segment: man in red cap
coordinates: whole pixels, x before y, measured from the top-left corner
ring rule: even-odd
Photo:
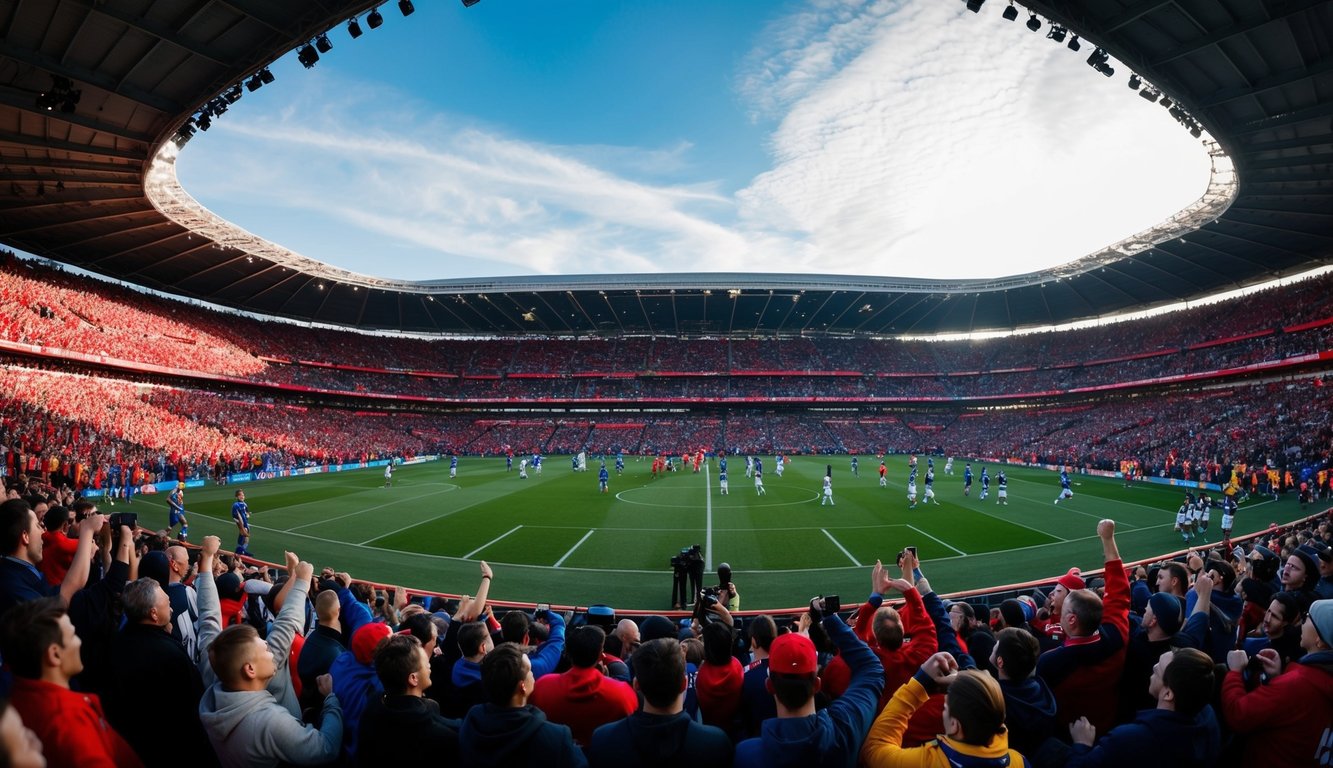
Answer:
[[[853,765],[875,715],[883,681],[883,667],[870,649],[836,613],[823,617],[823,600],[818,598],[810,603],[811,619],[819,620],[851,670],[851,681],[845,693],[825,709],[816,711],[814,698],[820,687],[816,651],[808,636],[795,633],[784,634],[775,639],[770,648],[768,689],[775,697],[778,716],[762,723],[761,736],[740,742],[736,749],[734,765],[738,768],[772,766]]]
[[[344,652],[335,659],[329,671],[334,681],[333,689],[341,704],[344,723],[343,744],[345,753],[352,761],[356,758],[359,732],[360,718],[370,700],[379,696],[384,692],[374,668],[374,655],[381,643],[394,633],[386,623],[374,622],[361,626],[353,634],[350,650]]]
[[[1065,598],[1073,591],[1085,589],[1086,585],[1078,568],[1071,568],[1067,573],[1059,578],[1047,599],[1045,607],[1037,613],[1037,617],[1030,624],[1041,638],[1060,643],[1065,637],[1062,627],[1061,618]]]

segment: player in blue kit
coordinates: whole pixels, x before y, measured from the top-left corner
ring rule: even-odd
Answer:
[[[966,464],[964,471],[964,496],[970,496],[970,491],[973,480],[973,473],[970,464]]]
[[[1062,469],[1060,473],[1060,479],[1061,491],[1054,503],[1058,504],[1060,500],[1072,498],[1073,494],[1069,478],[1066,470]]]
[[[986,499],[989,491],[990,479],[987,472],[987,468],[983,466],[981,470],[980,480],[981,488],[980,499]]]
[[[450,464],[449,477],[452,479],[457,477],[458,461],[457,455],[451,455]]]
[[[250,535],[248,505],[245,500],[245,494],[243,490],[236,490],[235,495],[236,500],[232,508],[232,516],[238,530],[237,544],[235,552],[238,555],[249,555],[248,546]]]
[[[609,472],[604,462],[600,465],[599,474],[599,484],[601,493],[607,493],[609,490]]]
[[[177,535],[177,541],[185,542],[188,538],[188,522],[185,515],[184,496],[185,483],[180,482],[168,497],[168,531],[179,524],[181,528]]]
[[[622,475],[625,467],[624,458],[623,453],[618,453],[615,460],[615,468],[618,476]]]

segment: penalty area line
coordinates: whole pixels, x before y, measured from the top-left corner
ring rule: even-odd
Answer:
[[[908,524],[907,527],[926,537],[939,543],[961,556],[965,556],[968,554],[962,551],[938,538],[927,533],[912,525]]]
[[[835,546],[847,556],[856,567],[862,567],[862,564],[854,557],[850,553],[827,529],[820,529]]]
[[[559,568],[567,558],[571,556],[595,531],[595,528],[587,532],[570,550],[555,563],[552,567]]]
[[[519,525],[472,551],[463,556],[463,559],[470,559],[474,555],[480,552],[524,527]]]

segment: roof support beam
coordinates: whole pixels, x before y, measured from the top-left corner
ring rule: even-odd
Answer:
[[[113,93],[167,115],[175,115],[185,111],[185,106],[164,97],[129,86],[121,85],[107,75],[75,66],[68,65],[39,53],[11,45],[0,38],[0,56],[7,57],[55,75],[63,76],[69,79],[97,87],[108,92]]]
[[[1157,68],[1163,65],[1191,55],[1199,51],[1218,44],[1231,38],[1263,27],[1274,22],[1323,4],[1327,0],[1290,0],[1277,12],[1252,22],[1235,24],[1215,31],[1203,37],[1182,45],[1166,57],[1153,61],[1151,67]]]

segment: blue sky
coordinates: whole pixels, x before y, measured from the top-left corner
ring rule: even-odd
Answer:
[[[184,187],[213,212],[306,256],[364,274],[414,280],[507,275],[707,271],[827,273],[914,277],[979,277],[1012,274],[1066,262],[1161,221],[1202,195],[1208,179],[1207,153],[1161,109],[1126,88],[1127,67],[1105,79],[1084,63],[1091,45],[1076,54],[999,16],[1005,4],[992,0],[976,15],[954,0],[772,2],[671,0],[559,3],[530,0],[486,0],[470,9],[455,0],[417,0],[415,14],[404,19],[393,1],[382,7],[384,26],[352,41],[342,25],[328,34],[335,47],[308,71],[290,53],[272,66],[277,81],[245,97],[184,149],[176,165]]]

